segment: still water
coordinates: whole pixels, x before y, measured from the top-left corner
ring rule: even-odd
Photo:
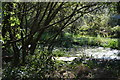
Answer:
[[[71,48],[67,49],[66,54],[67,55],[69,55],[69,57],[65,56],[60,57],[56,57],[57,60],[70,61],[74,60],[75,58],[82,57],[98,58],[101,59],[116,59],[120,60],[120,50],[108,48],[100,47],[87,47],[89,46],[83,47],[78,46],[74,48]]]

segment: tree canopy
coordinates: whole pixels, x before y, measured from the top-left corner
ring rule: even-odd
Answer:
[[[20,59],[21,57],[23,64],[25,61],[25,59],[26,55],[30,54],[32,55],[34,54],[37,47],[37,46],[41,46],[38,44],[43,44],[43,47],[47,47],[48,50],[51,51],[59,38],[64,31],[65,29],[69,29],[69,27],[73,27],[75,22],[78,22],[83,15],[90,13],[97,13],[108,5],[108,3],[103,3],[95,2],[91,3],[79,2],[69,3],[71,2],[36,2],[38,3],[32,2],[27,3],[23,2],[22,3],[16,2],[8,2],[10,3],[4,2],[6,3],[2,3],[3,9],[3,20],[2,35],[4,43],[3,46],[3,55],[8,54],[6,53],[13,54],[14,58],[14,64],[16,65]],[[73,28],[70,29],[73,30]]]

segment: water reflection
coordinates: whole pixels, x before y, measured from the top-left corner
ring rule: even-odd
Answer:
[[[85,58],[90,57],[90,58],[105,59],[116,59],[120,60],[120,56],[117,56],[120,54],[120,50],[108,48],[98,47],[87,47],[89,46],[83,47],[79,46],[74,48],[69,48],[66,52],[67,55],[68,53],[69,57],[64,57],[64,56],[58,59],[58,58],[56,59],[60,60],[64,60],[67,61],[65,60],[72,61],[73,59],[74,58],[79,57],[83,58],[84,57]]]

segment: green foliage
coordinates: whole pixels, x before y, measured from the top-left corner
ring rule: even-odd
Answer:
[[[48,55],[48,52],[44,51],[40,52],[39,54],[31,55],[27,56],[26,64],[22,66],[14,67],[9,64],[9,66],[7,63],[7,67],[4,69],[3,70],[3,80],[9,79],[10,80],[14,80],[12,79],[16,80],[31,79],[29,80],[37,79],[48,78],[51,73],[52,75],[52,71],[56,70],[55,69],[54,62],[51,57],[52,56]]]
[[[53,49],[53,56],[58,57],[65,56],[66,52],[65,54],[65,51],[59,49],[55,49],[54,51]]]
[[[97,38],[93,37],[86,37],[87,36],[86,35],[95,36],[100,35],[99,32],[101,29],[110,31],[109,30],[111,29],[117,36],[118,37],[119,32],[119,28],[118,27],[114,29],[108,28],[108,27],[107,23],[110,15],[109,16],[103,13],[106,10],[103,9],[104,7],[107,4],[101,3],[103,4],[95,3],[81,3],[83,2],[77,3],[62,3],[60,2],[56,3],[52,2],[46,3],[45,2],[39,3],[31,3],[33,2],[25,3],[16,3],[12,2],[8,3],[5,2],[2,4],[3,8],[2,39],[4,41],[3,48],[3,54],[10,55],[14,55],[13,65],[12,63],[6,63],[4,68],[3,69],[3,79],[5,80],[9,79],[10,80],[27,80],[25,79],[37,80],[43,78],[47,78],[53,76],[52,72],[56,70],[56,65],[61,65],[58,67],[65,65],[69,66],[64,62],[56,62],[58,64],[56,64],[55,65],[55,61],[51,58],[54,56],[60,57],[61,56],[66,56],[65,51],[63,50],[57,50],[52,53],[54,54],[51,53],[49,49],[51,49],[51,51],[56,47],[68,48],[75,47],[73,44],[76,41],[78,45],[85,46],[83,45],[99,46],[115,48],[119,48],[120,46],[120,40],[105,39],[100,37]],[[79,30],[84,30],[82,31],[84,32],[80,33],[86,36],[84,37],[77,38],[74,40],[75,35],[74,37],[72,34],[80,34]],[[91,13],[91,12],[95,13],[92,15],[86,13]],[[102,12],[99,10],[103,10],[104,11]],[[98,13],[100,14],[95,14]],[[83,25],[82,23],[83,20]]]
[[[120,38],[119,33],[120,35],[120,26],[116,25],[118,26],[115,26],[112,28],[111,29],[113,36],[114,37]]]
[[[82,46],[83,45],[96,46],[107,47],[115,49],[115,48],[118,49],[119,49],[119,39],[106,38],[98,37],[86,37],[88,36],[84,37],[86,36],[82,37],[79,36],[79,38],[76,38],[75,41],[80,43],[78,44]]]

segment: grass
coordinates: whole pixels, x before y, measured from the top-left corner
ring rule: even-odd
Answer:
[[[97,37],[83,36],[79,35],[75,35],[74,37],[75,39],[74,40],[75,42],[79,42],[79,45],[82,45],[80,46],[84,45],[95,46],[108,47],[114,49],[120,49],[120,39],[114,38],[109,38]]]
[[[65,49],[60,49],[60,48],[53,51],[53,55],[56,57],[58,57],[65,56],[63,57],[67,56],[67,57],[71,55],[68,55],[72,53],[71,51],[70,53],[66,51],[68,49],[69,52],[69,48],[74,48],[74,49],[79,47],[77,46],[85,47],[83,46],[87,46],[92,47],[90,46],[94,47],[95,46],[107,48],[116,49],[120,50],[120,39],[116,38],[110,38],[98,37],[100,36],[96,37],[92,37],[88,35],[89,36],[76,35],[66,34],[65,37],[66,35],[65,40],[61,41],[65,44],[63,44],[64,48],[67,48],[64,50]],[[76,42],[80,44],[72,44],[72,42]],[[70,40],[66,39],[69,37]],[[66,46],[68,47],[65,47]]]

